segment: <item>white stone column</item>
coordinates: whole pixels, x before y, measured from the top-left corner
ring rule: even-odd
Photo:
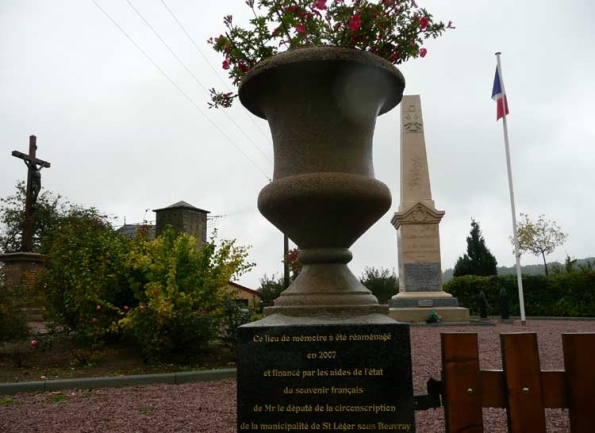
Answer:
[[[432,310],[436,310],[447,321],[469,321],[468,309],[458,308],[458,300],[442,290],[442,277],[440,247],[439,224],[445,212],[436,209],[432,197],[424,133],[424,126],[419,95],[409,95],[403,97],[401,104],[401,199],[399,209],[394,215],[391,222],[397,231],[399,274],[399,293],[390,300],[391,311],[390,316],[398,320],[409,321],[423,321]]]

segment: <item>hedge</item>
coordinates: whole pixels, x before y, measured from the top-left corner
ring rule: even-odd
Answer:
[[[595,317],[595,270],[586,270],[578,272],[553,275],[548,277],[537,275],[523,275],[523,288],[526,316],[586,317]],[[467,307],[472,315],[478,315],[479,311],[477,299],[480,290],[484,290],[489,306],[488,315],[500,315],[499,295],[502,288],[506,289],[508,296],[510,314],[514,316],[520,315],[517,279],[515,275],[483,277],[470,276],[455,277],[444,285],[444,290],[458,298],[460,306]]]

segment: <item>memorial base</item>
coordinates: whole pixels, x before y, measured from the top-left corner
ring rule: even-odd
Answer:
[[[380,313],[348,318],[324,317],[294,317],[274,313],[259,321],[238,327],[237,394],[238,432],[272,431],[360,431],[415,432],[410,338],[409,325],[397,322]]]
[[[41,302],[35,292],[35,285],[37,276],[43,268],[43,257],[40,253],[20,252],[14,253],[0,254],[0,262],[3,263],[3,270],[6,287],[9,291],[12,288],[23,288],[29,302],[27,307],[41,307]]]
[[[441,322],[454,322],[469,323],[470,321],[469,311],[467,308],[457,307],[437,307],[435,308],[390,308],[389,315],[392,318],[400,322],[413,323],[425,322],[431,312],[434,311],[441,317]]]

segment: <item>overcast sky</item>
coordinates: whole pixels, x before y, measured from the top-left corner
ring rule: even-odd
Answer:
[[[272,149],[267,123],[250,115],[240,104],[226,111],[207,110],[208,87],[224,88],[221,79],[229,83],[220,66],[222,59],[205,41],[223,30],[222,16],[232,13],[237,21],[248,15],[244,0],[163,0],[175,15],[170,14],[161,0],[130,0],[160,37],[156,36],[126,0],[96,0],[113,22],[90,0],[0,0],[0,198],[12,194],[16,183],[27,175],[24,164],[11,156],[12,149],[27,152],[29,134],[38,136],[38,157],[50,161],[53,167],[42,172],[43,187],[81,205],[94,206],[111,216],[114,226],[154,219],[153,210],[184,200],[217,216],[209,228],[217,227],[221,238],[235,238],[240,244],[252,246],[250,257],[258,266],[238,282],[257,289],[261,275],[281,274],[283,235],[261,216],[256,207],[257,194],[272,176]],[[500,265],[513,266],[514,260],[508,238],[512,234],[510,204],[501,121],[495,122],[496,108],[491,96],[497,50],[502,52],[502,68],[511,112],[508,119],[517,212],[555,220],[570,237],[548,259],[563,261],[566,254],[579,258],[594,256],[595,169],[595,3],[591,0],[550,1],[418,0],[437,20],[453,21],[457,29],[427,43],[428,56],[399,66],[407,79],[406,94],[421,94],[432,191],[437,209],[447,211],[440,225],[443,270],[451,267],[464,252],[472,218],[479,222],[488,246]],[[399,108],[378,119],[374,144],[376,177],[388,185],[393,195],[393,208],[353,246],[354,259],[349,266],[358,277],[366,265],[398,270],[396,233],[389,221],[399,205]],[[522,264],[541,263],[538,257],[523,255]],[[200,52],[176,22],[176,17],[199,48]],[[182,63],[158,39],[162,38]]]

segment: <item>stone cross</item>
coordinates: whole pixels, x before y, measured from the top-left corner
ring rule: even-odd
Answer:
[[[29,153],[27,154],[17,151],[12,151],[12,156],[22,159],[28,168],[26,192],[25,217],[23,232],[22,251],[27,252],[31,252],[33,248],[33,215],[37,198],[41,188],[41,168],[50,168],[50,163],[46,161],[36,158],[36,152],[37,148],[36,141],[36,136],[31,135],[29,142]]]

